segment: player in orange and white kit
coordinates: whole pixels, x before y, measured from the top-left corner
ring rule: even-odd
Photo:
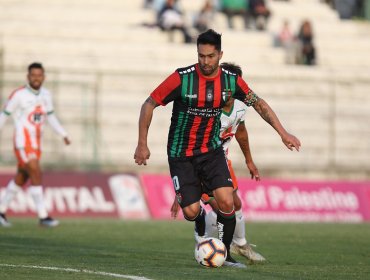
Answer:
[[[2,128],[9,115],[13,116],[15,128],[14,139],[14,149],[16,157],[18,161],[18,168],[15,177],[9,182],[4,195],[0,201],[0,226],[11,226],[7,219],[5,214],[10,203],[20,188],[30,179],[31,184],[29,190],[35,204],[41,226],[54,227],[58,225],[59,221],[49,217],[44,201],[42,183],[42,174],[39,162],[41,155],[41,143],[42,131],[46,120],[59,135],[62,136],[65,144],[69,146],[70,142],[66,132],[54,114],[52,99],[50,92],[42,86],[45,78],[44,67],[39,63],[32,63],[28,68],[28,84],[14,91],[10,96],[3,110],[0,114],[0,129]]]
[[[227,155],[231,140],[235,137],[244,155],[246,163],[251,175],[251,178],[260,181],[259,171],[253,161],[250,151],[249,145],[248,134],[244,122],[247,106],[242,102],[231,98],[222,109],[220,134],[224,151]],[[238,185],[236,177],[233,170],[231,160],[228,160],[229,171],[232,178],[234,189],[233,195],[236,220],[236,224],[232,242],[230,248],[231,253],[237,254],[246,257],[250,262],[255,263],[264,262],[265,258],[261,255],[253,250],[250,244],[246,241],[245,226],[245,222],[242,211],[242,203],[238,193]],[[201,198],[203,203],[211,206],[213,211],[208,212],[205,217],[206,223],[206,236],[211,237],[217,237],[217,216],[218,206],[216,200],[211,196],[204,192]],[[239,66],[229,63],[223,63],[219,66],[225,70],[235,73],[241,77],[242,71]],[[176,198],[171,208],[172,217],[176,217],[179,209]],[[195,238],[198,240],[197,232],[195,230]]]

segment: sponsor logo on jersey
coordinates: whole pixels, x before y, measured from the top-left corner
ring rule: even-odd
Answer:
[[[216,117],[221,113],[221,109],[219,108],[196,108],[188,107],[187,114],[203,117]]]
[[[185,94],[185,97],[188,98],[192,99],[197,98],[197,95],[195,94]]]
[[[40,125],[44,123],[45,122],[45,118],[46,114],[45,113],[42,109],[41,106],[37,106],[34,111],[31,112],[28,117],[29,122],[34,125]]]

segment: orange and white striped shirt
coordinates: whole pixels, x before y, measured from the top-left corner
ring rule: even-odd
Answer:
[[[46,89],[42,87],[37,91],[33,89],[28,85],[26,85],[14,91],[9,98],[2,113],[6,115],[12,115],[15,124],[14,145],[15,149],[23,149],[30,148],[38,150],[41,150],[41,137],[46,118],[50,118],[49,122],[55,131],[63,137],[67,136],[66,132],[53,114],[54,109],[50,92]],[[0,129],[5,121],[0,122]]]

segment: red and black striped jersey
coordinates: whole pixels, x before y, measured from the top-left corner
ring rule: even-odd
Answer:
[[[166,79],[151,93],[151,97],[159,104],[164,106],[173,101],[173,105],[171,123],[168,138],[167,151],[170,158],[190,157],[214,150],[221,146],[220,133],[220,116],[222,107],[231,96],[244,102],[248,103],[251,91],[245,81],[236,74],[220,68],[216,77],[209,78],[201,74],[198,64],[178,69]]]

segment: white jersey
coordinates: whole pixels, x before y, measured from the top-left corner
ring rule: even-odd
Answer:
[[[50,92],[42,86],[39,91],[35,91],[27,85],[14,91],[9,98],[6,104],[3,112],[7,115],[12,115],[15,126],[15,130],[14,145],[16,149],[23,149],[26,147],[31,147],[35,149],[41,149],[41,138],[42,132],[47,116],[48,115],[52,114],[54,109]],[[63,136],[66,136],[64,129],[60,127],[56,131]]]
[[[245,116],[247,108],[247,107],[244,103],[240,101],[235,99],[234,102],[233,107],[232,107],[230,112],[226,112],[222,111],[221,118],[221,123],[220,136],[223,143],[223,148],[227,154],[228,150],[230,143],[236,132],[239,124],[244,121]]]

